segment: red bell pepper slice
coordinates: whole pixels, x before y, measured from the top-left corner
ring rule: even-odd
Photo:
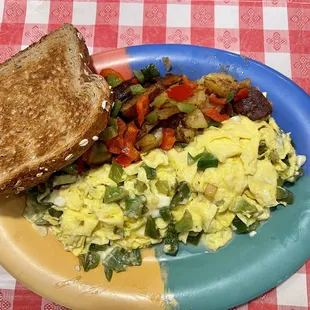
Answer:
[[[118,117],[117,120],[118,131],[118,135],[123,135],[127,128],[127,125],[122,119]]]
[[[188,79],[186,75],[182,75],[182,78],[184,85],[188,87],[193,90],[197,88],[197,84],[194,82]]]
[[[149,112],[150,108],[150,104],[148,95],[142,95],[138,100],[137,105],[136,103],[136,108],[138,116],[138,122],[140,127],[141,127],[144,121],[145,117]]]
[[[234,103],[235,102],[239,101],[248,97],[249,91],[248,93],[248,88],[243,88],[235,95],[234,99]]]
[[[133,146],[136,142],[138,133],[139,133],[139,129],[132,123],[130,123],[127,128],[127,132],[126,130],[124,137],[125,141],[127,141],[133,144]]]
[[[132,143],[128,142],[126,142],[125,146],[122,150],[122,154],[124,154],[128,157],[134,161],[138,160],[140,156],[140,154],[137,150]]]
[[[217,108],[208,108],[204,110],[203,109],[203,113],[208,117],[217,122],[222,122],[229,119],[230,118],[229,115],[225,114],[221,114],[215,109]]]
[[[169,97],[170,98],[179,102],[181,102],[188,99],[193,96],[193,92],[192,89],[187,86],[183,85],[179,85],[169,89],[166,91]]]
[[[134,161],[128,157],[124,154],[121,154],[115,158],[114,161],[118,163],[123,167],[127,167]]]
[[[113,75],[118,77],[121,81],[124,81],[124,77],[119,72],[114,70],[115,69],[109,68],[105,68],[100,71],[100,75],[104,77],[111,76]]]
[[[163,138],[161,146],[161,150],[162,149],[167,151],[173,148],[174,144],[176,141],[175,135],[175,131],[173,129],[169,128],[164,128],[163,133]]]
[[[212,94],[209,97],[209,99],[210,103],[218,105],[224,105],[228,102],[226,102],[226,98],[218,98],[216,95]]]

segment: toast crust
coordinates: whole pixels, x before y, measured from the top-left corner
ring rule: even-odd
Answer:
[[[81,34],[70,23],[43,37],[36,43],[21,51],[0,66],[0,126],[1,130],[0,141],[0,195],[4,194],[17,193],[43,182],[54,172],[71,163],[83,154],[94,142],[93,137],[98,135],[106,126],[112,102],[109,87],[105,80],[98,75],[92,73],[88,67],[89,57],[88,50]]]

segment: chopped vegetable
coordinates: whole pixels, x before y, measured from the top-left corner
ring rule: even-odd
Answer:
[[[205,152],[203,156],[198,160],[197,165],[198,170],[203,171],[208,168],[217,167],[218,165],[218,160],[215,156],[210,153]]]
[[[159,180],[155,183],[156,187],[159,192],[160,193],[164,195],[168,195],[169,191],[169,186],[167,181]]]
[[[59,211],[53,208],[52,208],[48,209],[48,211],[49,215],[55,218],[60,218],[62,216],[63,212],[64,211]]]
[[[147,115],[149,112],[150,107],[149,104],[149,97],[146,95],[142,95],[138,100],[136,106],[138,117],[138,122],[140,126],[141,127],[144,121],[145,115]]]
[[[119,163],[122,167],[128,167],[133,161],[132,159],[123,154],[120,154],[119,156],[115,158],[115,162]]]
[[[125,215],[130,218],[138,218],[142,215],[142,211],[144,204],[144,200],[142,197],[138,196],[134,197],[136,198],[129,198],[125,200],[125,204],[126,208],[125,211]]]
[[[134,161],[138,160],[140,156],[139,152],[136,149],[133,145],[133,144],[127,141],[125,142],[125,146],[122,150],[122,154],[126,155],[126,156]]]
[[[156,226],[155,220],[150,216],[146,218],[148,219],[147,220],[145,228],[145,236],[147,236],[153,239],[157,239],[161,236],[160,235],[158,228]]]
[[[203,152],[193,157],[189,152],[188,155],[187,162],[189,166],[194,164],[194,163],[198,161],[197,165],[198,169],[199,170],[203,170],[203,172],[206,168],[217,167],[218,165],[218,161],[216,157],[210,153],[208,152]]]
[[[116,187],[107,187],[105,190],[104,199],[104,203],[109,203],[118,201],[124,198],[127,194],[128,193],[124,190],[120,188]]]
[[[100,255],[96,252],[88,252],[87,254],[83,254],[79,256],[80,265],[82,266],[85,272],[87,272],[92,269],[96,268],[99,264],[100,260]]]
[[[92,147],[91,147],[86,160],[84,161],[89,165],[99,165],[104,163],[110,160],[111,156],[112,156],[110,152],[108,152],[107,148],[103,142],[97,141],[98,142],[94,143]]]
[[[156,97],[154,101],[151,104],[152,107],[160,108],[166,101],[168,98],[168,96],[166,92],[164,92],[162,93]]]
[[[218,187],[212,184],[208,183],[205,188],[204,195],[208,197],[209,198],[213,199],[218,189]]]
[[[122,105],[122,102],[120,100],[116,100],[114,104],[111,112],[111,116],[112,118],[116,118],[119,112]]]
[[[161,149],[168,151],[168,150],[172,149],[174,144],[176,140],[175,135],[175,131],[173,129],[169,128],[165,128],[163,131],[163,138],[161,146]]]
[[[170,211],[169,207],[164,207],[159,210],[160,215],[163,219],[166,222],[170,222],[172,219],[172,215]]]
[[[135,76],[141,84],[144,84],[145,82],[145,78],[143,74],[140,70],[133,70],[133,72]]]
[[[182,182],[181,182],[177,188],[176,192],[173,197],[170,204],[170,208],[173,208],[182,203],[182,204],[186,203],[189,197],[191,192],[189,187],[188,184],[184,181]]]
[[[280,186],[277,186],[277,190],[276,197],[277,195],[276,199],[281,203],[282,202],[286,203],[290,205],[294,203],[294,194],[292,192],[285,188]]]
[[[193,226],[193,221],[191,213],[186,209],[184,213],[182,218],[175,224],[175,228],[177,232],[181,233],[183,232],[187,232],[191,230]]]
[[[208,127],[208,123],[205,118],[201,110],[197,108],[198,109],[194,109],[191,113],[187,114],[187,115],[184,121],[187,127],[190,128],[197,129],[202,128],[206,128]]]
[[[141,70],[141,71],[144,76],[146,81],[151,82],[156,78],[160,76],[160,72],[159,71],[154,64],[150,64],[148,65],[142,69]]]
[[[150,167],[145,164],[144,164],[141,166],[145,169],[146,173],[147,179],[151,180],[156,178],[156,169]]]
[[[195,90],[197,88],[197,84],[194,82],[189,80],[186,76],[187,75],[182,75],[182,79],[185,86],[189,87],[190,89]]]
[[[259,142],[258,155],[262,155],[266,153],[268,149],[267,145],[266,144],[265,140],[262,140]]]
[[[130,123],[127,128],[127,130],[124,137],[125,141],[130,142],[130,143],[135,144],[136,142],[137,136],[139,132],[139,129],[132,123]]]
[[[139,84],[134,85],[130,86],[131,91],[133,94],[134,95],[140,95],[144,93],[145,91],[145,89]]]
[[[105,128],[103,132],[100,133],[99,138],[100,140],[105,141],[109,140],[117,136],[118,134],[118,127],[117,120],[114,118],[110,118],[108,122],[108,124],[109,126]]]
[[[226,98],[226,102],[228,103],[230,102],[234,99],[235,93],[234,92],[230,92],[230,94],[229,92]]]
[[[113,269],[108,267],[104,266],[104,272],[107,280],[110,282],[112,278],[113,274]]]
[[[184,85],[179,85],[169,89],[166,91],[169,97],[170,98],[179,102],[181,102],[188,99],[193,96],[193,92],[192,89]]]
[[[212,94],[209,97],[209,99],[210,103],[218,105],[225,105],[227,103],[225,98],[218,98],[216,95]]]
[[[165,254],[174,256],[177,254],[179,246],[178,235],[178,234],[173,224],[169,224],[166,236],[164,240],[164,250]]]
[[[118,76],[114,75],[110,75],[106,77],[105,78],[108,84],[109,85],[113,88],[119,85],[119,83],[120,85],[122,81]]]
[[[236,213],[245,213],[252,214],[256,212],[257,212],[257,208],[244,199],[242,199],[240,200],[232,206],[231,211],[235,212]]]
[[[71,175],[67,174],[67,175],[54,176],[53,179],[52,183],[52,187],[56,187],[62,185],[72,184],[76,182],[77,178],[77,176],[75,175]]]
[[[208,122],[208,126],[210,127],[214,126],[212,127],[220,127],[221,126],[221,122],[211,121],[212,122]]]
[[[123,78],[122,74],[115,70],[111,68],[105,68],[100,71],[100,75],[104,77],[110,76],[112,75],[116,76],[121,80],[123,81],[124,80],[124,76]]]
[[[187,238],[187,243],[193,244],[193,245],[197,246],[199,243],[202,236],[202,232],[195,233],[193,232],[189,232],[189,234]]]
[[[147,188],[146,184],[143,182],[137,179],[136,178],[135,188],[141,193],[143,193]]]
[[[113,164],[112,162],[111,168],[109,174],[109,178],[111,179],[118,184],[119,183],[122,181],[123,171],[123,169],[121,165],[115,162]]]
[[[146,121],[151,124],[155,124],[158,120],[158,115],[156,110],[154,110],[148,114],[145,118]]]
[[[248,97],[249,93],[248,88],[243,88],[235,95],[234,100],[236,102],[237,102]]]
[[[181,102],[177,104],[177,106],[181,112],[188,113],[193,112],[196,108],[197,107],[193,104],[188,103],[184,102]]]
[[[260,222],[258,221],[254,222],[252,225],[248,226],[243,222],[236,216],[233,221],[232,224],[235,229],[235,233],[240,234],[244,233],[248,233],[252,231],[256,231],[259,227],[260,226]]]
[[[212,119],[217,122],[222,122],[229,119],[229,116],[226,114],[221,114],[215,109],[217,108],[206,108],[203,112],[206,116]]]
[[[93,251],[97,252],[95,251],[103,251],[107,250],[109,246],[108,244],[100,245],[92,243],[89,248],[89,252],[90,250],[91,252]]]
[[[164,129],[160,128],[150,134],[148,134],[144,136],[139,140],[137,141],[136,146],[141,152],[145,152],[149,151],[158,147],[160,147],[161,144],[163,139],[163,130]]]

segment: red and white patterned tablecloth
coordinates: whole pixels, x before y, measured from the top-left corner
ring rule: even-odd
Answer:
[[[26,47],[51,30],[66,22],[73,23],[83,35],[91,53],[128,46],[150,43],[177,43],[201,45],[237,52],[267,64],[291,78],[310,94],[310,0],[216,0],[212,1],[204,0],[67,0],[0,0],[0,62],[4,61],[20,50]],[[310,260],[285,283],[238,309],[270,309],[293,310],[310,309]],[[37,310],[42,309],[46,310],[67,309],[44,299],[25,288],[0,267],[0,310]]]

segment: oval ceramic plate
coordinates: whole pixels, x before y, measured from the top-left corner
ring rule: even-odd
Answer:
[[[122,72],[126,78],[131,76],[132,69],[139,69],[152,62],[165,74],[162,56],[168,56],[173,64],[173,73],[185,73],[190,79],[196,79],[210,72],[223,71],[228,72],[238,79],[251,78],[253,85],[259,86],[262,91],[266,91],[274,106],[273,116],[284,131],[291,132],[298,153],[306,155],[309,160],[305,167],[305,175],[292,188],[296,198],[294,205],[286,208],[278,207],[268,222],[260,228],[257,235],[251,239],[248,235],[237,235],[227,246],[215,253],[208,253],[204,247],[182,246],[176,258],[163,255],[161,245],[144,252],[143,266],[129,268],[127,272],[116,274],[110,284],[106,281],[102,267],[87,273],[76,271],[77,259],[69,253],[65,252],[59,242],[52,236],[41,238],[28,222],[21,217],[24,206],[24,198],[17,197],[0,201],[0,263],[17,279],[32,290],[48,299],[74,309],[103,309],[134,309],[152,309],[163,308],[169,304],[171,308],[188,309],[225,309],[245,302],[263,293],[282,282],[299,268],[310,256],[310,188],[309,184],[310,138],[310,100],[308,95],[290,80],[270,68],[252,60],[230,53],[218,50],[200,47],[175,45],[149,45],[117,50],[93,56],[93,65],[98,71],[105,67],[111,67]]]

